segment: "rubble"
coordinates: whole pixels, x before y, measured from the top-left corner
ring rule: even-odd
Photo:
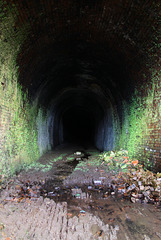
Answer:
[[[113,174],[116,178],[114,182],[113,182],[116,187],[118,192],[123,194],[123,196],[127,198],[128,197],[130,198],[131,202],[136,203],[136,202],[143,203],[155,203],[159,205],[160,205],[161,197],[161,173],[156,174],[148,170],[144,170],[142,165],[140,165],[138,160],[133,160],[129,159],[128,152],[124,150],[121,150],[117,152],[111,152],[110,154],[106,153],[101,154],[100,157],[101,157],[103,162],[105,162],[109,170],[113,172]]]
[[[100,165],[95,168],[97,172],[93,169],[93,173],[91,173],[91,177],[89,179],[89,174],[84,175],[84,184],[78,184],[78,186],[69,184],[69,186],[63,185],[52,185],[54,180],[49,181],[50,188],[46,188],[46,181],[48,181],[44,179],[38,182],[33,182],[29,180],[25,182],[17,181],[15,184],[14,180],[10,180],[10,184],[7,184],[3,189],[3,199],[6,201],[11,201],[20,202],[25,200],[23,199],[36,199],[42,196],[60,200],[62,196],[63,199],[69,197],[69,198],[73,197],[77,199],[82,199],[91,198],[92,194],[100,194],[101,198],[107,199],[110,196],[125,199],[129,199],[133,203],[150,203],[154,204],[161,205],[161,173],[156,174],[148,170],[144,170],[137,160],[130,160],[128,156],[127,151],[120,151],[119,154],[112,152],[109,156],[106,152],[100,155],[101,161]],[[87,162],[85,166],[91,168]],[[76,152],[78,155],[82,152]],[[78,175],[76,172],[76,178]]]

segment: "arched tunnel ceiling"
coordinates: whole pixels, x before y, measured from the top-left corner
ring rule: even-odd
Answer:
[[[19,55],[18,60],[20,75],[19,79],[24,88],[28,89],[30,95],[34,98],[41,93],[41,104],[48,104],[56,93],[67,87],[83,86],[87,89],[90,84],[97,84],[103,89],[107,88],[111,92],[120,92],[124,97],[129,90],[129,86],[133,86],[135,79],[131,78],[134,71],[139,72],[144,67],[144,63],[152,60],[147,51],[154,45],[154,40],[155,34],[159,27],[158,19],[159,13],[159,4],[155,1],[123,0],[111,1],[99,0],[84,0],[80,1],[72,0],[67,1],[63,0],[59,1],[33,0],[19,0],[14,3],[11,1],[4,1],[4,4],[12,4],[16,5],[18,9],[15,30],[23,28],[25,25],[28,30],[27,38],[21,47],[21,51]],[[158,60],[153,58],[153,63]]]
[[[134,153],[132,145],[135,140],[139,145],[142,140],[144,145],[140,146],[141,151],[150,148],[156,148],[158,158],[160,158],[160,145],[156,141],[155,130],[160,124],[155,113],[160,113],[158,88],[160,65],[160,30],[161,2],[152,0],[83,0],[79,1],[75,0],[0,0],[0,28],[1,52],[2,74],[1,88],[4,99],[10,101],[10,96],[16,103],[17,112],[13,109],[13,128],[16,132],[15,121],[18,117],[18,113],[24,117],[23,136],[26,131],[26,126],[30,122],[31,114],[33,119],[31,129],[31,138],[28,142],[32,143],[32,134],[36,131],[34,144],[38,143],[40,154],[62,143],[65,138],[63,134],[68,135],[68,126],[70,125],[72,131],[77,132],[85,125],[84,133],[88,132],[88,127],[92,125],[91,133],[94,146],[101,150],[111,150],[124,145]],[[151,117],[144,128],[146,120],[140,119],[140,125],[134,119],[143,114]],[[75,131],[70,124],[75,115],[79,124]],[[80,124],[84,122],[83,114],[87,114],[86,118],[87,124]],[[160,141],[160,132],[157,137],[157,141]],[[28,92],[23,94],[21,89]],[[19,102],[19,96],[23,103]],[[13,143],[17,141],[16,136]],[[132,137],[135,132],[135,138]]]
[[[33,72],[29,77],[31,84],[29,87],[29,91],[33,96],[38,89],[41,96],[40,102],[44,104],[50,102],[51,98],[66,88],[71,88],[76,87],[82,89],[90,89],[97,88],[97,91],[102,90],[106,96],[107,89],[110,89],[110,93],[111,92],[119,93],[120,89],[125,90],[125,84],[129,77],[126,70],[126,66],[123,60],[119,64],[117,59],[114,59],[114,56],[109,50],[104,53],[102,48],[85,44],[84,43],[70,47],[70,52],[66,52],[66,46],[63,45],[63,50],[61,45],[57,47],[54,51],[47,53],[47,49],[45,53],[46,54],[42,57],[42,61],[35,67]],[[34,63],[34,58],[30,63],[29,72],[34,64]]]

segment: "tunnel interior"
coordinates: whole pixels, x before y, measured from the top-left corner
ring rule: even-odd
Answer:
[[[129,74],[126,62],[120,54],[110,50],[107,46],[94,43],[88,43],[81,40],[70,41],[72,42],[61,42],[55,46],[48,49],[45,47],[37,50],[41,52],[43,61],[35,65],[33,75],[29,77],[33,79],[29,85],[29,81],[24,83],[29,90],[32,101],[37,100],[40,105],[49,110],[50,114],[50,119],[52,119],[48,125],[50,133],[50,145],[52,149],[66,140],[79,142],[86,145],[91,144],[100,150],[110,150],[115,146],[114,125],[112,118],[115,114],[116,119],[118,114],[120,115],[120,122],[122,121],[121,116],[121,103],[123,99],[128,99],[133,91],[133,81],[130,82]],[[69,113],[69,109],[74,109],[70,111],[71,119],[74,117],[72,112],[77,111],[75,118],[77,118],[77,128],[74,121],[73,123],[73,128],[69,127],[71,131],[68,131],[67,122],[68,124],[73,121],[67,119],[68,114],[64,115],[64,111]],[[20,73],[20,79],[26,79],[26,69],[23,74],[23,68]],[[77,132],[77,137],[73,135],[74,127]],[[35,60],[33,57],[31,64],[31,69]],[[78,114],[80,117],[81,121],[78,121]],[[83,127],[85,131],[81,131]],[[83,140],[83,135],[86,138]]]
[[[0,120],[2,165],[6,166],[7,159],[14,159],[10,162],[21,162],[36,159],[44,153],[65,142],[78,143],[85,147],[91,145],[102,151],[107,150],[114,150],[126,147],[132,156],[148,159],[158,164],[157,168],[161,167],[160,136],[159,130],[160,126],[160,60],[159,56],[160,48],[160,20],[159,15],[161,8],[160,4],[150,0],[143,1],[139,0],[133,1],[128,0],[108,1],[101,0],[87,1],[64,0],[60,1],[39,1],[33,0],[19,1],[0,0],[1,21],[0,26],[1,31],[0,36],[1,45],[0,66],[1,78],[0,93],[2,105],[0,109]],[[3,124],[4,118],[7,123]]]
[[[92,115],[92,113],[87,111],[87,110],[80,107],[74,107],[66,111],[62,117],[63,127],[63,137],[65,142],[74,143],[75,145],[75,143],[81,146],[92,146],[94,143],[94,135],[95,129],[94,122],[94,118]]]
[[[105,99],[103,93],[98,93],[91,89],[84,88],[80,87],[74,88],[73,87],[65,91],[55,99],[52,103],[50,107],[50,112],[51,120],[49,126],[50,131],[53,133],[50,138],[51,144],[53,148],[58,145],[65,143],[76,144],[86,148],[91,147],[95,147],[103,151],[104,146],[103,144],[108,141],[112,144],[112,133],[107,137],[104,133],[104,129],[111,127],[112,129],[112,120],[111,109],[109,99]]]

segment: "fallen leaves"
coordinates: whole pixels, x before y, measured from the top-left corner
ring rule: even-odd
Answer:
[[[133,162],[132,160],[132,164],[135,166],[140,162],[138,160],[134,160]]]
[[[105,163],[109,172],[112,172],[116,178],[114,182],[115,187],[114,188],[115,190],[110,194],[115,194],[117,188],[118,193],[123,195],[123,197],[128,198],[134,203],[136,202],[145,203],[155,203],[160,204],[161,200],[161,173],[154,174],[154,173],[148,170],[144,170],[142,165],[140,165],[138,160],[136,159],[131,160],[128,155],[128,152],[124,150],[119,150],[121,151],[108,153],[108,152],[101,154],[101,158]]]
[[[7,234],[5,232],[1,232],[1,237],[2,235],[3,239],[8,240],[12,240],[12,238],[11,237],[7,237]]]
[[[8,186],[8,189],[3,193],[5,201],[18,203],[26,201],[27,202],[29,202],[30,199],[34,200],[39,198],[40,196],[41,187],[42,187],[44,183],[42,182],[30,182],[29,180],[25,182],[21,182],[17,180],[18,184],[12,184]]]
[[[128,161],[126,158],[123,162],[123,163],[127,163]]]
[[[112,171],[119,172],[120,170],[124,172],[128,172],[132,169],[130,168],[136,167],[139,163],[139,161],[137,160],[133,160],[129,159],[128,152],[124,150],[121,150],[117,152],[113,152],[111,151],[110,153],[106,152],[100,155],[99,155],[101,160],[102,160],[107,164],[109,171]]]

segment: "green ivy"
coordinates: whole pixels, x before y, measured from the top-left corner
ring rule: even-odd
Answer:
[[[30,164],[34,161],[39,158],[39,152],[37,140],[36,120],[37,109],[35,105],[31,106],[28,101],[27,93],[23,92],[18,82],[18,66],[16,61],[22,45],[26,38],[27,34],[29,28],[27,24],[21,27],[21,31],[14,31],[15,24],[17,19],[15,13],[17,11],[16,7],[6,7],[5,12],[3,7],[3,1],[0,1],[0,9],[3,8],[4,14],[0,15],[0,65],[0,91],[1,119],[0,117],[1,128],[4,134],[0,136],[1,143],[0,156],[0,174],[8,177],[18,171],[23,167]],[[7,110],[7,116],[5,115]]]
[[[145,97],[139,96],[137,89],[131,99],[131,103],[127,105],[124,101],[123,108],[123,116],[122,127],[120,133],[119,143],[119,147],[128,150],[130,158],[135,157],[140,160],[140,162],[144,164],[145,168],[153,169],[156,163],[154,160],[150,159],[150,154],[152,159],[152,153],[149,152],[153,146],[147,146],[148,142],[150,131],[147,126],[152,122],[150,121],[155,121],[155,122],[159,121],[158,113],[160,113],[160,103],[154,108],[153,101],[154,103],[154,94],[156,99],[157,95],[160,100],[159,91],[156,93],[156,89],[160,88],[160,79],[158,71],[154,70],[151,75],[151,83],[143,88],[147,89],[147,93]],[[155,114],[153,115],[153,110],[155,110]]]

